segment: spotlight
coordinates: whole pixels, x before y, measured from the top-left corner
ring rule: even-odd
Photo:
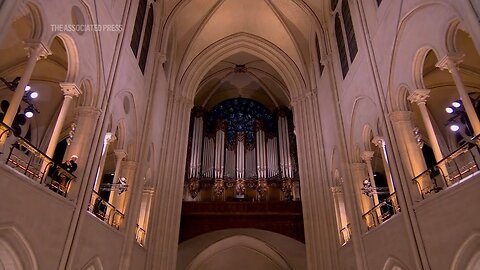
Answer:
[[[453,123],[450,127],[450,130],[455,132],[459,130],[460,128],[458,125],[454,124]]]
[[[452,102],[452,106],[456,108],[459,108],[461,105],[461,103],[457,101],[453,101],[455,102]]]
[[[450,107],[448,107],[444,110],[446,110],[446,112],[450,114],[454,112],[454,110]]]
[[[31,89],[32,88],[28,85],[23,89],[26,91],[30,91]]]
[[[29,92],[29,97],[33,99],[37,98],[39,96],[38,92],[34,91],[30,93]]]
[[[34,114],[32,109],[29,107],[27,107],[24,112],[24,115],[28,118],[32,118]]]

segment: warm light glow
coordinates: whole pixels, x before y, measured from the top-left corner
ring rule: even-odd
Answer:
[[[450,107],[448,107],[444,110],[446,110],[446,112],[450,114],[453,113],[454,110]]]
[[[33,112],[29,111],[27,111],[26,113],[25,111],[25,116],[28,118],[32,118],[33,116]]]
[[[461,103],[457,101],[456,101],[452,103],[452,106],[456,107],[454,108],[459,108],[461,105]]]
[[[23,89],[26,91],[30,91],[31,89],[32,88],[28,85]]]
[[[450,126],[450,130],[455,132],[459,130],[459,126],[455,124],[454,124]]]
[[[30,96],[29,94],[30,98],[34,99],[38,97],[39,93],[38,95],[38,92],[32,92],[31,94],[30,92]]]

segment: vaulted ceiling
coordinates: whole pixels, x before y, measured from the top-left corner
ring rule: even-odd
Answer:
[[[303,80],[307,83],[312,66],[310,62],[312,58],[311,46],[316,34],[321,31],[318,20],[313,14],[320,9],[323,1],[311,1],[311,6],[300,0],[193,0],[189,1],[174,1],[165,3],[165,9],[169,14],[164,25],[162,49],[166,56],[169,74],[175,80],[182,80],[191,64],[214,44],[218,44],[232,36],[242,34],[252,36],[265,43],[265,46],[274,48],[287,59],[301,75]],[[241,50],[232,55],[226,55],[220,59],[214,59],[215,65],[208,70],[203,71],[205,75],[198,83],[198,89],[196,89],[195,104],[207,107],[211,107],[228,98],[243,97],[255,99],[270,108],[289,105],[291,96],[289,87],[282,72],[272,65],[269,58],[263,55],[255,55],[246,50]]]

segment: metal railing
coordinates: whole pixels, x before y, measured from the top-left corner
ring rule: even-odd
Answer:
[[[0,141],[4,149],[9,148],[5,161],[7,165],[25,175],[39,184],[44,184],[52,190],[66,197],[72,181],[76,179],[76,176],[65,170],[61,165],[57,164],[50,158],[35,146],[28,141],[21,137],[14,135],[13,130],[2,122],[0,122]]]
[[[478,135],[469,142],[462,145],[456,150],[441,160],[436,164],[415,177],[412,181],[416,183],[423,199],[429,195],[440,192],[442,190],[447,188],[478,171],[479,170],[480,150],[478,144],[480,142]]]
[[[136,225],[136,240],[139,245],[143,247],[145,244],[146,231],[137,224]]]
[[[400,212],[400,209],[396,195],[395,191],[387,197],[376,205],[362,216],[363,219],[367,226],[367,230],[373,228],[383,223],[390,218],[396,214]]]
[[[341,244],[344,245],[349,241],[350,241],[352,232],[351,231],[351,226],[352,225],[348,224],[339,231],[341,240]]]
[[[124,219],[124,214],[117,210],[114,206],[103,199],[97,192],[93,191],[90,203],[88,209],[88,211],[95,215],[98,218],[104,222],[117,229],[118,230]]]

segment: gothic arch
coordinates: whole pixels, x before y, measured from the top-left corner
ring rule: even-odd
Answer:
[[[386,261],[384,265],[383,270],[408,270],[408,268],[401,262],[397,259],[393,257],[389,257]]]
[[[81,80],[80,87],[82,94],[78,97],[77,104],[79,106],[81,106],[94,107],[96,102],[96,95],[94,95],[94,87],[91,80],[87,78],[85,78]]]
[[[45,31],[44,30],[46,24],[44,21],[45,16],[43,15],[45,14],[41,8],[38,4],[33,2],[34,1],[29,1],[24,5],[25,9],[24,10],[30,13],[30,17],[32,21],[32,26],[33,26],[31,38],[33,40],[41,40],[43,36]]]
[[[408,100],[407,98],[409,94],[409,88],[406,84],[402,84],[398,87],[397,87],[394,95],[390,96],[390,99],[392,111],[411,111],[410,105]]]
[[[195,257],[187,267],[186,270],[194,270],[198,268],[204,262],[210,258],[214,256],[220,252],[228,249],[234,247],[239,246],[251,249],[270,259],[274,263],[281,269],[286,270],[292,269],[291,267],[281,255],[271,247],[264,242],[250,236],[244,235],[236,235],[221,240],[211,245],[205,249],[199,254]]]
[[[438,52],[435,48],[431,47],[423,47],[419,49],[418,49],[415,55],[412,68],[413,74],[412,73],[414,85],[416,89],[425,89],[426,87],[424,81],[423,70],[425,61],[427,56],[430,51],[433,51],[437,59],[440,59]]]
[[[65,47],[67,54],[67,62],[68,66],[66,75],[65,82],[75,82],[78,76],[80,63],[79,65],[79,55],[76,43],[73,38],[69,35],[65,33],[58,33],[60,34],[53,35],[50,40],[49,44],[51,45],[55,38],[59,38],[62,42]]]
[[[0,226],[0,265],[4,265],[5,269],[20,270],[38,270],[38,265],[33,251],[29,244],[23,235],[15,227],[11,226]]]
[[[245,52],[253,55],[263,60],[273,67],[281,76],[290,91],[291,91],[289,96],[291,100],[301,96],[307,89],[306,82],[299,69],[291,58],[287,54],[270,42],[260,37],[247,33],[237,33],[224,38],[208,46],[201,54],[197,55],[180,78],[180,82],[177,82],[180,87],[182,94],[189,99],[193,98],[200,82],[210,69],[223,59],[232,55],[238,52]]]
[[[100,259],[97,255],[96,257],[92,258],[82,269],[83,270],[102,270],[104,269]]]
[[[454,258],[452,264],[450,268],[452,270],[473,270],[477,269],[480,265],[480,233],[476,233],[472,235],[462,244]]]

